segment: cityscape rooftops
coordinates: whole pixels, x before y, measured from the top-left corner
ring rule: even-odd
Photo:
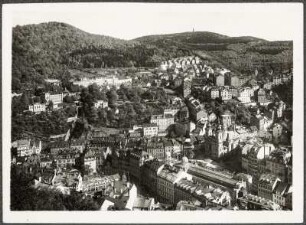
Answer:
[[[259,182],[262,183],[272,184],[278,179],[277,176],[273,175],[275,174],[266,173],[264,174],[262,174],[259,179]]]
[[[157,127],[157,124],[155,123],[146,123],[141,125],[144,127]]]
[[[276,186],[274,191],[276,191],[274,192],[283,196],[287,194],[289,189],[291,185],[290,185],[287,183],[279,181]]]
[[[269,156],[268,159],[272,161],[273,161],[280,163],[287,164],[289,161],[291,157],[291,153],[288,151],[283,150],[279,149],[275,149],[277,150],[272,151]]]

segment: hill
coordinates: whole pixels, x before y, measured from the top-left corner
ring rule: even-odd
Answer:
[[[201,57],[205,56],[205,58],[212,60],[230,69],[239,73],[250,73],[256,68],[263,71],[270,69],[279,70],[286,69],[292,66],[293,43],[290,41],[274,41],[272,42],[254,37],[249,36],[237,37],[231,37],[210,32],[186,32],[184,33],[146,36],[134,39],[134,40],[147,45],[157,46],[156,47],[164,49],[176,47],[187,51],[191,51]]]
[[[16,92],[27,89],[32,89],[38,85],[44,85],[44,78],[69,79],[68,68],[108,67],[133,66],[151,66],[154,61],[155,50],[144,45],[136,41],[128,41],[101,35],[90,34],[70,25],[64,23],[50,22],[36,25],[17,26],[13,28],[12,65],[12,90]]]
[[[253,37],[231,37],[224,35],[211,32],[203,31],[205,32],[187,32],[171,34],[159,35],[144,36],[139,38],[134,39],[134,40],[150,44],[156,42],[163,40],[164,41],[174,41],[182,43],[195,44],[207,44],[228,43],[247,43],[253,41],[265,41],[265,40]]]
[[[190,32],[162,35],[155,35],[142,37],[129,41],[101,35],[90,34],[68,24],[55,22],[48,22],[35,25],[17,26],[13,28],[12,65],[12,88],[13,92],[20,92],[27,89],[33,90],[36,86],[44,85],[44,78],[56,78],[61,80],[65,83],[70,78],[69,69],[125,67],[152,67],[157,65],[163,60],[171,58],[194,54],[206,59],[214,64],[224,66],[234,71],[241,73],[248,73],[256,68],[264,70],[271,67],[278,69],[284,66],[289,68],[292,64],[292,42],[287,41],[281,42],[271,42],[253,37],[231,37],[224,35],[208,32]]]

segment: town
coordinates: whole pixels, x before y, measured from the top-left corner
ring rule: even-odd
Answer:
[[[162,60],[157,68],[112,68],[70,69],[71,79],[63,84],[61,80],[48,78],[44,81],[46,85],[36,88],[35,92],[12,93],[12,128],[11,167],[12,185],[23,185],[34,190],[46,193],[58,193],[65,198],[71,196],[87,200],[94,210],[292,210],[292,100],[290,90],[293,78],[293,70],[268,71],[266,75],[256,69],[250,74],[239,74],[226,68],[221,68],[211,65],[209,61],[197,55]],[[69,211],[77,206],[65,206]],[[30,123],[33,129],[29,131]],[[76,209],[89,209],[80,207]]]

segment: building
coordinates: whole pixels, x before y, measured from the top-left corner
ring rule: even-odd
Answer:
[[[251,101],[252,92],[251,92],[250,88],[246,87],[247,88],[242,88],[238,90],[238,100],[242,102],[243,103],[250,103]]]
[[[219,126],[218,130],[214,132],[215,134],[214,136],[213,133],[209,132],[207,132],[205,137],[203,145],[204,149],[206,155],[209,156],[214,159],[217,159],[223,156],[228,153],[228,149],[224,146],[223,139],[223,133],[221,129],[221,126]]]
[[[291,152],[287,150],[283,149],[277,149],[273,151],[272,151],[269,156],[266,160],[266,171],[269,173],[273,174],[279,178],[283,182],[288,182],[290,178],[288,178],[289,163],[291,159]]]
[[[250,78],[250,76],[239,76],[240,86],[244,85]]]
[[[258,103],[262,104],[267,102],[266,93],[265,89],[261,88],[259,89],[255,92],[256,94],[255,96]]]
[[[50,84],[54,86],[60,86],[60,82],[61,84],[60,80],[56,79],[45,79],[45,82]]]
[[[218,86],[224,86],[225,82],[225,80],[224,75],[220,74],[216,76],[215,77],[215,85]]]
[[[279,205],[270,200],[258,196],[256,195],[248,194],[241,197],[239,197],[237,201],[239,206],[240,206],[239,208],[247,210],[272,210],[274,211],[279,210],[281,209]]]
[[[273,85],[276,85],[274,86],[282,84],[282,79],[281,75],[274,75],[273,78]]]
[[[252,181],[251,192],[256,193],[258,193],[258,181],[262,173],[264,173],[266,169],[265,162],[265,161],[269,156],[271,152],[276,149],[275,148],[273,144],[266,143],[268,144],[258,144],[253,146],[249,151],[247,155],[248,164],[247,167],[247,173],[251,175],[252,177]]]
[[[17,147],[17,156],[21,157],[23,156],[32,155],[33,152],[32,151],[30,148],[30,140],[19,140],[14,144],[15,143],[11,144],[14,145]]]
[[[193,195],[197,187],[196,183],[190,180],[185,179],[181,179],[175,184],[174,189],[174,205],[183,200],[190,201],[196,200],[195,199]]]
[[[186,121],[189,117],[189,112],[188,107],[184,106],[179,110],[178,115],[178,120],[182,122]]]
[[[273,123],[274,119],[273,116],[273,114],[271,118],[270,118],[264,115],[258,113],[258,114],[252,116],[250,122],[252,126],[256,126],[259,131],[267,131],[268,127],[269,129]]]
[[[40,168],[51,168],[52,163],[52,159],[48,158],[41,158],[40,161]]]
[[[286,196],[286,208],[290,209],[291,211],[292,209],[292,195],[293,187],[291,183],[290,186],[287,191]]]
[[[227,130],[232,124],[232,120],[231,119],[233,115],[232,114],[229,110],[225,110],[227,111],[224,111],[222,115],[221,114],[222,120],[223,129]]]
[[[236,88],[231,87],[230,86],[229,91],[233,98],[234,97],[238,97],[239,93],[238,94],[238,89]]]
[[[258,181],[258,196],[272,201],[273,199],[273,193],[275,189],[277,184],[280,180],[278,177],[272,174],[271,174],[266,173],[261,175]]]
[[[291,199],[292,197],[292,193],[289,192],[292,186],[287,183],[281,182],[277,182],[277,184],[275,188],[274,189],[272,201],[277,204],[281,206],[283,208],[292,209],[292,198],[290,203],[290,197],[289,197],[291,193]]]
[[[12,143],[12,147],[16,147],[17,149],[17,156],[20,157],[29,156],[33,154],[40,154],[42,148],[42,144],[40,140],[24,139],[22,140],[17,140],[16,142]]]
[[[137,197],[134,202],[132,211],[150,211],[154,210],[154,205],[155,203],[154,198],[147,198],[141,197]]]
[[[69,150],[69,143],[64,141],[57,141],[55,142],[51,142],[49,146],[50,147],[50,151],[51,155],[56,155],[63,151],[67,150],[68,148]]]
[[[76,162],[76,158],[80,157],[79,156],[79,154],[68,152],[63,153],[63,152],[54,157],[58,168],[68,168],[74,166]]]
[[[63,93],[57,94],[55,94],[45,93],[45,98],[46,102],[52,102],[53,104],[53,108],[56,109],[60,107],[60,104],[64,103],[63,102],[64,95]]]
[[[141,181],[144,187],[148,190],[155,196],[157,195],[157,176],[163,168],[164,167],[164,163],[163,162],[156,159],[151,160],[145,161],[142,167],[141,172]]]
[[[165,153],[164,146],[163,142],[159,142],[158,140],[150,140],[147,142],[146,149],[147,153],[153,157],[154,158],[160,159],[164,159],[165,157]]]
[[[137,180],[137,181],[141,181],[141,168],[147,160],[151,160],[148,153],[144,151],[140,150],[136,150],[132,152],[130,152],[129,157],[129,170],[131,177]]]
[[[122,84],[127,85],[131,85],[132,83],[132,78],[128,77],[123,78],[119,78],[114,76],[100,76],[102,77],[86,78],[81,78],[81,80],[79,81],[73,81],[73,84],[76,85],[87,87],[92,84],[96,83],[99,86],[105,86],[103,85],[110,86],[114,86],[117,88],[119,88]]]
[[[166,159],[167,157],[168,156],[173,157],[174,147],[172,140],[168,139],[167,139],[163,140],[164,147],[165,157]]]
[[[191,91],[191,87],[192,83],[190,79],[189,78],[185,78],[183,81],[182,85],[183,91],[183,96],[184,98],[188,96],[189,94],[190,96]]]
[[[274,123],[273,128],[272,126],[272,130],[273,138],[274,142],[278,143],[279,142],[283,132],[283,128],[282,125],[281,125],[278,123]]]
[[[97,171],[97,162],[95,153],[92,151],[87,151],[85,154],[84,158],[84,162],[85,168],[89,174],[96,173]]]
[[[220,93],[218,88],[211,88],[210,91],[210,97],[211,99],[215,99],[220,97]]]
[[[152,115],[150,121],[151,124],[157,124],[158,128],[158,132],[163,133],[161,132],[165,132],[168,127],[172,124],[174,124],[174,117],[170,114],[164,114],[162,115]]]
[[[106,187],[114,185],[115,182],[120,180],[120,175],[118,174],[113,174],[115,175],[105,176],[104,177],[92,175],[87,176],[87,175],[83,178],[79,180],[79,187],[80,187],[78,191],[81,191],[85,193],[93,193],[101,191],[103,192],[108,188]]]
[[[71,149],[75,150],[75,152],[79,152],[82,153],[85,148],[85,140],[81,139],[71,139],[69,143],[70,150]]]
[[[165,114],[170,114],[174,117],[177,116],[178,113],[180,109],[179,108],[174,106],[175,107],[169,107],[164,109],[164,114],[167,115]]]
[[[45,112],[46,110],[46,104],[38,103],[33,103],[35,104],[29,105],[29,111],[36,113],[38,113]]]
[[[158,134],[158,128],[157,124],[143,124],[143,136],[146,137],[150,137],[157,136]]]
[[[213,185],[214,187],[229,190],[232,196],[236,195],[235,194],[235,190],[239,184],[239,181],[235,179],[234,178],[233,174],[229,172],[223,168],[217,168],[211,164],[210,163],[206,164],[194,164],[191,162],[186,163],[188,164],[176,164],[175,166],[179,168],[180,169],[185,169],[188,173],[188,174],[192,175],[192,180],[202,186]],[[213,191],[209,191],[207,192],[211,192]]]
[[[107,108],[108,106],[108,102],[103,100],[97,100],[94,104],[95,108],[99,108],[99,107],[103,108]]]
[[[207,112],[206,111],[203,106],[198,100],[193,98],[194,97],[190,97],[187,101],[188,101],[187,103],[188,109],[189,107],[190,118],[195,122],[199,121],[200,119],[204,119],[204,120],[208,118]]]
[[[236,75],[231,75],[230,78],[230,86],[237,87],[241,86],[240,85],[240,80],[238,76]]]
[[[228,88],[224,88],[220,90],[220,95],[222,100],[225,101],[232,99],[232,94],[229,90]]]
[[[163,203],[174,204],[175,202],[174,195],[175,197],[174,187],[177,182],[182,179],[185,178],[191,179],[191,176],[186,173],[187,172],[175,170],[174,168],[164,167],[162,171],[157,175],[157,194],[159,201]]]

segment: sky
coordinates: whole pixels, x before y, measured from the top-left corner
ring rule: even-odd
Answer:
[[[31,24],[36,24],[44,22],[55,21],[67,23],[87,32],[115,37],[128,40],[142,36],[156,34],[165,34],[192,31],[208,31],[235,37],[240,36],[252,36],[272,41],[277,40],[293,40],[294,34],[298,2],[294,4],[286,3],[252,3],[244,4],[240,3],[222,4],[171,4],[161,3],[157,4],[141,3],[75,3],[71,4],[55,3],[48,4],[16,4],[12,11],[12,26]]]

